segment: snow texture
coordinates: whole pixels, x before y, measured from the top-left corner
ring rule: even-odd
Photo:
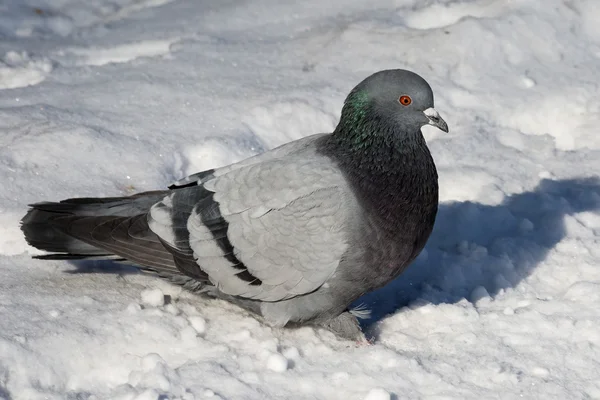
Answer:
[[[9,400],[66,399],[90,400],[223,399],[521,399],[600,399],[600,134],[600,68],[600,10],[596,0],[407,0],[289,1],[273,0],[200,2],[193,0],[11,0],[0,3],[0,296],[0,398]],[[307,327],[294,330],[273,329],[226,302],[203,299],[128,266],[95,262],[79,264],[33,260],[17,224],[30,202],[80,196],[115,196],[161,187],[186,174],[236,161],[290,140],[334,128],[345,95],[360,80],[379,69],[410,68],[428,79],[436,96],[436,108],[451,126],[449,134],[423,128],[440,174],[441,206],[432,238],[413,266],[393,283],[356,303],[372,311],[364,327],[373,345],[340,341],[328,332]]]
[[[391,396],[390,395],[386,390],[379,388],[375,388],[370,390],[364,400],[391,400]]]

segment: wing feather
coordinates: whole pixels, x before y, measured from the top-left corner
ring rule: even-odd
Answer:
[[[216,232],[202,215],[202,208],[195,207],[186,225],[190,235],[190,245],[199,264],[219,289],[225,293],[265,301],[278,301],[314,291],[333,275],[347,246],[348,239],[345,231],[349,218],[349,188],[339,169],[327,158],[316,155],[309,157],[303,154],[299,157],[264,162],[237,169],[203,183],[205,190],[213,191],[222,219],[227,223],[226,236],[226,241],[231,245],[226,249],[215,245],[209,235]],[[250,275],[261,281],[260,285],[251,285],[236,275],[238,261],[245,267]],[[232,252],[234,259],[226,257]],[[222,259],[214,259],[221,254]]]
[[[167,247],[171,247],[179,253],[193,256],[197,266],[220,291],[230,295],[265,301],[279,301],[312,292],[324,284],[334,273],[348,246],[348,231],[353,219],[355,200],[342,173],[334,162],[316,151],[315,143],[323,135],[315,135],[230,166],[197,174],[178,182],[183,188],[174,191],[152,207],[148,217],[149,226]],[[191,275],[190,271],[182,270],[183,274]]]

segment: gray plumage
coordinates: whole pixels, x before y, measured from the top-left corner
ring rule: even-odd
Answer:
[[[420,76],[406,70],[387,70],[370,76],[353,89],[345,101],[340,122],[333,133],[310,136],[229,166],[196,174],[174,184],[166,191],[141,193],[131,197],[71,199],[56,203],[35,203],[22,221],[22,229],[30,245],[53,253],[38,258],[53,259],[108,258],[135,263],[191,290],[231,301],[258,314],[274,327],[310,324],[323,326],[346,338],[360,338],[361,334],[356,318],[348,312],[349,305],[360,296],[387,283],[399,275],[420,252],[431,232],[437,211],[438,191],[436,168],[420,130],[423,125],[431,124],[447,132],[447,126],[434,109],[432,89]]]

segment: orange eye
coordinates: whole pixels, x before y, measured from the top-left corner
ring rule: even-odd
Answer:
[[[410,96],[406,95],[402,95],[399,99],[398,101],[403,105],[406,106],[410,105],[412,102],[412,100]]]

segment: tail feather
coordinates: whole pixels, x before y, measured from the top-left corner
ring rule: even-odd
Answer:
[[[58,207],[57,211],[50,211],[48,203],[43,203],[44,208],[37,208],[39,204],[34,204],[21,221],[21,228],[28,243],[32,246],[42,250],[54,253],[64,253],[95,256],[102,255],[109,255],[110,253],[70,236],[53,223],[59,218],[70,214],[65,214],[64,210],[64,206],[57,203]]]
[[[146,216],[151,206],[162,199],[167,191],[141,193],[130,197],[116,198],[85,198],[69,199],[56,203],[45,202],[33,204],[21,222],[21,228],[28,243],[37,248],[54,254],[35,256],[41,259],[65,259],[69,260],[94,259],[126,260],[148,269],[167,274],[181,274],[178,269],[176,259],[180,262],[190,262],[189,256],[173,255],[170,249],[165,248],[158,237],[149,229]]]

